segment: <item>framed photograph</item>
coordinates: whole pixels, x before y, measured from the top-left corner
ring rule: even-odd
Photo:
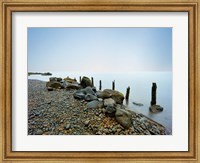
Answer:
[[[1,161],[22,162],[42,161],[63,162],[77,161],[82,162],[98,161],[102,162],[121,161],[163,162],[167,161],[182,162],[199,162],[199,109],[199,50],[199,1],[194,0],[190,1],[144,1],[138,2],[133,0],[129,1],[75,1],[62,0],[58,2],[53,0],[39,1],[10,0],[1,2],[1,26],[0,31],[2,52],[0,57],[1,65],[1,128],[1,150],[0,155]]]

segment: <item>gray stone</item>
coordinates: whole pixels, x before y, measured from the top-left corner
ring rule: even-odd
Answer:
[[[81,91],[85,94],[87,94],[96,95],[92,88],[90,87],[86,87],[85,89],[81,89]]]
[[[92,87],[92,90],[96,93],[97,92],[96,87]]]
[[[50,76],[49,81],[57,81],[57,78],[55,77],[51,77]]]
[[[83,92],[77,91],[73,94],[73,95],[75,99],[77,99],[84,100],[85,98],[85,94],[81,93]]]
[[[102,135],[102,133],[103,132],[99,131],[95,134],[98,135]]]
[[[53,91],[53,88],[51,87],[47,87],[48,92],[49,91]]]
[[[139,106],[143,106],[143,104],[142,103],[132,102],[134,105]]]
[[[96,93],[98,98],[105,99],[106,98],[110,98],[111,96],[111,94],[103,91],[97,91]]]
[[[62,80],[62,78],[58,77],[60,78],[56,78],[58,82],[61,82]]]
[[[106,96],[110,95],[110,97],[114,100],[116,100],[114,101],[118,104],[123,104],[124,96],[121,92],[114,90],[108,89],[106,89],[101,93],[104,94],[104,97],[99,97],[105,99],[105,95],[108,95]]]
[[[42,135],[43,133],[44,132],[40,129],[38,129],[35,134],[38,135]]]
[[[99,101],[103,102],[103,99],[102,98],[98,98],[98,102]]]
[[[47,82],[46,85],[47,89],[49,87],[57,89],[59,88],[63,88],[62,84],[60,82],[54,81],[49,81],[51,82]]]
[[[108,104],[105,110],[106,117],[107,116],[111,117],[115,117],[115,115],[116,109],[114,105],[109,104],[109,106]]]
[[[163,111],[163,107],[162,107],[159,105],[153,105],[149,107],[149,110],[154,113]]]
[[[97,100],[97,97],[93,95],[89,94],[88,93],[85,97],[86,102],[87,101],[90,101]]]
[[[70,124],[67,124],[67,126],[66,124],[64,128],[67,130],[70,129],[71,125]]]
[[[113,105],[116,103],[115,100],[111,99],[113,98],[107,98],[109,99],[104,99],[104,106]]]
[[[90,120],[86,120],[84,123],[85,126],[88,126],[90,122]]]
[[[131,113],[125,110],[121,109],[117,109],[115,115],[115,117],[118,123],[122,125],[124,128],[128,128],[131,127],[132,123],[130,122],[132,122],[132,118]]]
[[[103,106],[103,102],[98,101],[94,100],[95,101],[92,101],[88,103],[87,104],[87,108],[92,109],[96,109],[104,107]]]
[[[66,89],[77,89],[75,90],[81,89],[81,86],[75,83],[73,84],[68,83],[70,84],[67,84]]]

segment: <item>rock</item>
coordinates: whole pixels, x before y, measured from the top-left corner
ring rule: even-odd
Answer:
[[[98,102],[99,101],[103,102],[103,99],[102,98],[98,98]]]
[[[95,134],[98,135],[102,135],[102,133],[103,132],[99,131]]]
[[[51,77],[50,76],[49,81],[57,81],[57,78],[55,77]]]
[[[124,128],[128,128],[131,127],[132,123],[130,122],[132,122],[132,118],[131,113],[128,112],[128,111],[121,109],[117,109],[115,115],[115,117],[118,123],[122,125]]]
[[[51,87],[47,87],[48,92],[49,91],[53,91],[53,88]]]
[[[88,101],[92,101],[97,100],[97,97],[93,95],[89,94],[88,94],[85,96],[85,100]]]
[[[142,103],[132,102],[134,105],[139,106],[143,106],[143,104]]]
[[[111,99],[113,98],[107,98],[109,99],[104,99],[104,106],[113,105],[116,103],[115,100]]]
[[[76,91],[73,95],[75,99],[77,99],[84,100],[85,98],[85,94],[80,91]]]
[[[58,77],[60,78],[56,78],[58,82],[61,82],[62,80],[62,78]]]
[[[81,89],[81,86],[75,83],[73,84],[67,84],[66,89],[77,89],[75,90]]]
[[[162,107],[159,105],[153,105],[149,107],[150,111],[154,113],[156,112],[160,112],[163,111],[163,107]]]
[[[35,134],[38,135],[42,135],[43,133],[44,132],[40,129],[38,129]]]
[[[106,117],[107,116],[111,117],[115,117],[115,115],[116,109],[114,105],[109,104],[109,106],[108,104],[105,110]]]
[[[81,81],[80,85],[84,86],[82,87],[85,88],[89,86],[92,87],[93,86],[91,80],[87,77],[84,76]]]
[[[112,128],[112,133],[115,133],[116,131],[116,129],[114,128]]]
[[[47,82],[46,85],[47,89],[49,87],[58,89],[59,88],[63,88],[62,84],[56,81],[49,81],[51,82]]]
[[[95,101],[92,101],[88,103],[87,104],[87,108],[92,109],[96,109],[104,107],[103,106],[103,102],[98,101],[94,100]]]
[[[65,81],[69,83],[77,83],[76,79],[73,79],[68,77],[63,79],[65,80]]]
[[[90,122],[90,120],[86,120],[84,123],[85,126],[88,126]]]
[[[105,98],[109,98],[113,95],[112,94],[105,92],[101,91],[97,91],[96,93],[98,98],[105,99]]]
[[[126,109],[126,106],[124,105],[117,104],[115,105],[116,109]],[[127,109],[127,111],[128,111],[128,110]]]
[[[59,77],[59,78],[54,77],[50,77],[49,80],[50,81],[54,81],[61,82],[62,80],[63,79]]]
[[[92,87],[92,90],[96,93],[97,92],[96,87]]]
[[[87,94],[96,95],[92,88],[88,86],[89,87],[84,88],[86,89],[81,89],[81,93],[82,92],[86,95]]]
[[[67,126],[66,124],[64,128],[67,130],[70,129],[71,125],[70,124],[67,124]]]
[[[108,94],[106,95],[111,94],[111,99],[112,97],[113,101],[114,99],[117,104],[123,104],[124,96],[121,92],[114,90],[109,89],[105,89],[102,93],[104,94]]]

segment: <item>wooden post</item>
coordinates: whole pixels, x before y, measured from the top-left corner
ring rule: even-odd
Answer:
[[[91,77],[92,85],[93,86],[94,86],[94,82],[93,77]]]
[[[115,90],[115,79],[112,83],[112,90]]]
[[[125,100],[126,102],[127,107],[129,103],[129,100]]]
[[[100,79],[99,84],[99,90],[103,89],[102,88],[102,83]]]
[[[81,83],[81,79],[82,80],[80,75],[79,80],[80,84]]]
[[[151,101],[151,105],[155,105],[156,103],[156,91],[157,87],[156,83],[152,83],[152,89],[151,96],[152,94]]]
[[[129,100],[130,88],[129,86],[126,91],[126,97],[125,97],[127,101]]]

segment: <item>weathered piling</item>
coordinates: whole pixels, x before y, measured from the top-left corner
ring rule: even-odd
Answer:
[[[127,101],[129,100],[130,88],[129,86],[126,91],[126,96],[125,97]]]
[[[80,75],[79,80],[80,84],[81,83],[81,79],[82,80]]]
[[[102,83],[100,79],[99,84],[99,90],[103,89],[102,88]]]
[[[115,90],[115,79],[112,83],[112,90]]]
[[[151,105],[155,105],[156,103],[156,91],[157,87],[156,83],[152,83],[152,89],[151,96],[152,94],[151,99]]]
[[[94,81],[93,77],[91,77],[92,85],[93,87],[94,85]]]
[[[127,106],[128,104],[129,106],[129,100],[125,100]]]

